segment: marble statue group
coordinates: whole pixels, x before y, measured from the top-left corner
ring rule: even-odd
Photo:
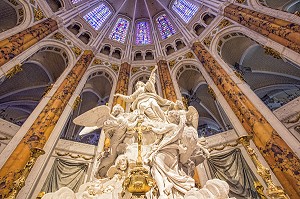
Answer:
[[[155,186],[142,197],[150,199],[228,199],[229,186],[226,182],[216,179],[209,180],[201,189],[196,188],[194,179],[193,178],[195,167],[203,162],[210,154],[206,147],[206,142],[205,138],[198,138],[197,128],[199,116],[197,110],[193,107],[186,108],[180,100],[173,102],[161,97],[156,93],[155,86],[155,76],[156,66],[151,73],[149,80],[145,83],[139,81],[135,86],[135,91],[129,96],[118,94],[114,96],[120,98],[126,102],[131,104],[129,112],[125,112],[123,108],[117,104],[111,109],[107,106],[100,106],[92,109],[74,119],[74,123],[78,125],[85,126],[80,135],[89,133],[100,127],[106,138],[110,138],[110,144],[109,148],[103,151],[98,159],[97,168],[94,173],[95,178],[90,182],[83,184],[76,193],[66,187],[64,187],[54,193],[48,193],[42,199],[57,199],[61,198],[80,199],[129,199],[134,197],[131,193],[124,191],[123,183],[130,170],[134,167],[138,156],[138,147],[137,143],[138,135],[134,129],[138,125],[143,129],[142,140],[142,157],[143,165],[149,170],[152,177],[155,181]]]

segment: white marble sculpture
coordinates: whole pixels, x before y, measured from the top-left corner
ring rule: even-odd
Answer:
[[[58,199],[62,198],[79,199],[98,199],[102,198],[109,199],[115,199],[119,198],[128,199],[132,197],[130,193],[121,194],[122,190],[122,184],[131,167],[133,167],[137,158],[137,142],[136,133],[133,129],[139,124],[144,127],[142,143],[143,142],[142,154],[144,166],[149,168],[151,174],[155,181],[157,186],[146,194],[146,198],[151,199],[224,199],[228,198],[229,187],[227,183],[218,179],[209,180],[205,186],[200,190],[195,187],[195,182],[192,177],[196,166],[203,162],[205,158],[209,157],[209,153],[206,147],[204,138],[198,138],[197,128],[199,115],[195,108],[189,107],[186,111],[181,101],[172,102],[157,95],[155,91],[155,72],[157,67],[154,68],[147,83],[139,82],[136,85],[136,90],[132,95],[128,96],[117,94],[115,95],[131,103],[131,112],[125,113],[123,108],[119,105],[114,106],[112,111],[106,106],[99,106],[81,115],[74,120],[74,124],[85,126],[80,134],[82,135],[90,132],[98,128],[102,128],[105,135],[111,139],[111,143],[110,150],[105,152],[99,161],[99,165],[94,175],[99,179],[82,185],[77,194],[67,188],[63,188],[54,193],[46,194],[42,199]]]

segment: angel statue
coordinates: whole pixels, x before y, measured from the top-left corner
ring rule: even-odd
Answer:
[[[128,96],[120,94],[118,94],[118,93],[114,96],[122,98],[125,102],[132,102],[131,107],[132,110],[139,110],[139,111],[141,115],[145,114],[146,116],[152,120],[161,121],[166,121],[166,118],[164,112],[169,106],[174,105],[174,103],[168,100],[163,98],[156,94],[155,85],[156,80],[155,76],[155,72],[159,66],[155,65],[155,67],[151,72],[149,80],[145,83],[138,81],[136,84],[136,88],[135,92]]]
[[[78,125],[85,126],[79,135],[83,135],[93,131],[93,130],[101,128],[105,134],[106,137],[110,138],[110,149],[109,153],[104,153],[104,156],[100,159],[97,172],[95,177],[105,177],[108,169],[112,166],[115,160],[118,155],[123,153],[126,147],[126,143],[122,143],[126,136],[130,136],[126,132],[127,127],[134,126],[136,125],[136,119],[137,115],[133,114],[124,113],[124,109],[118,104],[113,107],[111,114],[109,106],[99,106],[92,109],[84,113],[73,120],[74,123]]]

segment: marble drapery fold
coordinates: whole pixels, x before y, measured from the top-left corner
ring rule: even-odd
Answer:
[[[47,193],[56,191],[63,187],[67,187],[73,190],[74,191],[78,191],[79,188],[82,183],[83,185],[84,179],[88,169],[88,165],[87,163],[70,161],[57,158],[54,163],[50,172],[43,186],[42,191],[46,192]]]
[[[254,186],[254,182],[258,180],[252,171],[243,157],[241,150],[237,148],[224,154],[214,155],[207,159],[207,161],[211,174],[213,178],[218,178],[227,182],[230,187],[230,191],[229,196],[232,197],[242,198],[246,198],[261,199],[258,195]]]

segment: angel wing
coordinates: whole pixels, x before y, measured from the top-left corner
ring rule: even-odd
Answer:
[[[187,122],[190,124],[196,129],[198,128],[198,122],[199,116],[198,112],[193,106],[189,106],[188,109],[188,110],[186,114]]]
[[[98,106],[82,114],[74,119],[73,122],[74,123],[77,125],[88,127],[93,127],[98,126],[96,127],[101,128],[102,127],[104,122],[111,117],[110,110],[111,109],[107,106]]]

